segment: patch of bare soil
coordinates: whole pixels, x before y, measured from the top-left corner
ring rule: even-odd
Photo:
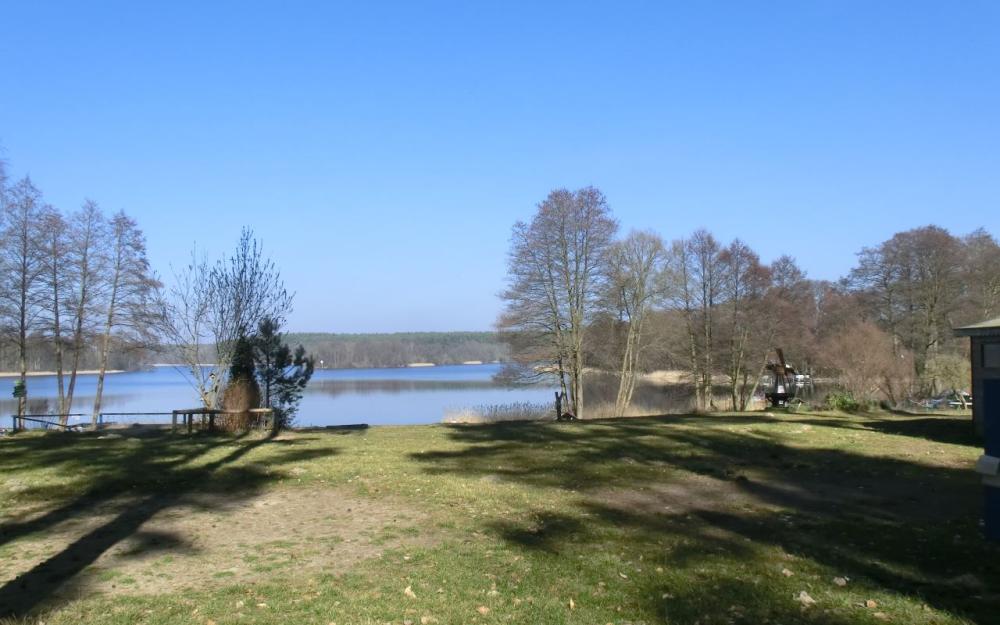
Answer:
[[[594,503],[612,510],[629,511],[652,516],[682,516],[703,513],[718,513],[745,516],[764,513],[801,512],[833,518],[854,515],[894,521],[905,521],[909,519],[945,520],[975,513],[968,506],[977,499],[969,493],[976,488],[975,480],[945,488],[942,484],[926,483],[902,476],[846,477],[836,473],[807,473],[790,469],[781,479],[773,474],[749,470],[744,473],[734,474],[728,479],[692,473],[664,483],[654,484],[638,489],[603,490],[595,493]],[[928,493],[932,493],[937,505],[926,505]]]
[[[666,483],[654,484],[638,489],[610,489],[596,492],[591,499],[596,503],[607,508],[640,513],[644,515],[681,516],[704,511],[718,512],[723,511],[744,510],[748,511],[760,503],[739,488],[736,482],[719,479],[703,475],[691,474]]]
[[[381,556],[383,550],[431,544],[435,539],[419,527],[424,515],[410,506],[382,499],[359,498],[334,488],[284,488],[252,497],[223,502],[190,496],[154,514],[136,530],[115,544],[53,594],[62,598],[91,593],[162,593],[184,588],[341,573],[362,560]],[[53,567],[60,553],[101,533],[101,528],[125,510],[142,502],[119,499],[48,529],[43,535],[34,534],[6,545],[0,558],[0,586],[28,572]]]

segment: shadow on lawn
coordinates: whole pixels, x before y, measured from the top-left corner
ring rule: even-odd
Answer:
[[[308,437],[286,439],[217,435],[173,436],[165,434],[137,443],[126,438],[108,439],[94,435],[65,435],[22,437],[0,443],[0,472],[54,467],[62,475],[81,475],[77,482],[69,487],[24,489],[22,497],[37,502],[62,498],[66,501],[40,514],[35,514],[0,525],[0,546],[23,536],[43,536],[65,520],[112,514],[112,518],[81,536],[55,554],[0,587],[0,616],[24,617],[42,605],[58,591],[87,589],[73,588],[76,576],[111,548],[131,536],[150,549],[184,549],[188,537],[142,531],[141,526],[158,513],[178,505],[194,505],[204,508],[219,508],[258,493],[266,483],[283,476],[273,466],[337,453],[335,449],[296,449]],[[282,448],[269,454],[264,465],[243,460],[247,454],[264,446]],[[80,495],[70,496],[75,487],[84,491]]]
[[[794,447],[784,434],[753,426],[778,421],[765,415],[733,417],[670,417],[576,424],[463,426],[451,429],[451,439],[466,444],[458,450],[414,454],[430,473],[494,476],[540,488],[570,489],[581,495],[575,509],[561,513],[548,511],[521,521],[498,521],[491,528],[510,543],[551,554],[589,544],[601,550],[609,532],[649,550],[645,566],[687,571],[697,580],[700,569],[722,555],[737,559],[717,578],[676,588],[650,586],[638,595],[653,602],[649,609],[679,622],[772,622],[851,623],[815,607],[803,612],[788,584],[795,582],[778,576],[782,565],[765,546],[813,561],[852,579],[849,590],[877,589],[987,624],[995,622],[999,599],[990,589],[1000,588],[1000,549],[983,541],[978,528],[981,489],[973,472],[839,449],[807,447],[809,440],[797,434]],[[793,414],[780,422],[921,436],[951,442],[958,420],[933,423],[934,418],[867,420],[809,418],[798,422]],[[748,567],[771,579],[749,582]],[[750,427],[729,431],[718,426],[741,423]],[[861,606],[856,619],[872,620]],[[665,543],[683,545],[672,549],[658,548]]]
[[[965,416],[916,416],[905,413],[899,413],[899,418],[883,419],[872,419],[868,425],[873,429],[889,434],[903,435],[926,439],[943,443],[981,447],[982,440],[975,432],[971,417]]]
[[[983,440],[976,434],[970,416],[947,414],[920,414],[901,411],[891,411],[865,414],[854,417],[813,416],[806,413],[789,415],[798,423],[827,427],[835,427],[862,431],[871,430],[887,434],[913,437],[942,443],[980,447]]]

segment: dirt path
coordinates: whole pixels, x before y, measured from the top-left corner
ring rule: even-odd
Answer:
[[[270,579],[286,571],[289,577],[341,573],[362,560],[380,556],[384,550],[432,543],[434,539],[418,528],[426,516],[409,506],[381,498],[377,500],[361,498],[333,488],[284,488],[219,506],[217,500],[200,502],[196,496],[184,498],[181,504],[156,513],[133,534],[116,544],[53,595],[65,599],[79,594],[106,593],[163,593],[182,588]],[[42,536],[33,535],[5,546],[0,561],[0,586],[34,568],[110,520],[136,502],[120,498],[103,505],[84,518],[77,517],[57,525]]]

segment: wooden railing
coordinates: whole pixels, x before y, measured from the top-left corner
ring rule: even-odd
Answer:
[[[100,413],[97,422],[97,430],[102,428],[109,422],[113,423],[121,416],[136,417],[171,417],[171,431],[176,433],[179,423],[190,433],[195,429],[195,417],[200,417],[199,425],[207,428],[211,432],[216,430],[217,418],[221,416],[238,415],[248,416],[246,423],[251,429],[268,429],[273,431],[276,425],[274,419],[273,409],[267,408],[252,409],[245,411],[230,411],[200,407],[175,410],[171,412],[118,412]],[[64,415],[44,414],[12,415],[10,432],[13,433],[33,427],[41,429],[56,428],[67,430],[81,431],[91,427],[89,422],[85,423],[63,424],[60,417],[86,417],[81,412]]]
[[[250,409],[246,411],[229,411],[217,409],[208,409],[200,407],[196,408],[173,410],[172,415],[172,422],[171,431],[176,432],[178,425],[178,419],[180,419],[181,425],[185,426],[188,433],[193,431],[195,416],[200,416],[202,425],[207,425],[208,432],[215,431],[217,417],[223,415],[251,415],[254,427],[258,429],[266,429],[275,430],[275,424],[273,416],[273,409],[267,408]]]

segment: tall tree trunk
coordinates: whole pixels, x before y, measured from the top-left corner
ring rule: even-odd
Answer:
[[[110,339],[110,335],[113,317],[113,311],[109,308],[105,327],[105,331],[102,337],[102,342],[98,378],[92,416],[92,425],[95,430],[98,424],[98,419],[101,411],[102,397],[109,353]]]
[[[627,331],[621,371],[615,409],[616,416],[623,416],[630,405],[633,397],[636,380],[636,373],[639,357],[639,347],[641,338],[643,319],[641,315],[634,323],[630,320]]]
[[[704,368],[702,373],[703,379],[702,383],[705,403],[705,408],[710,409],[714,408],[714,398],[713,377],[712,366],[713,368],[712,347],[712,325],[710,312],[710,307],[706,307],[703,321],[704,345]]]
[[[623,416],[626,408],[626,397],[631,375],[630,369],[631,355],[631,331],[626,332],[626,338],[623,356],[622,357],[618,389],[616,396],[615,409],[615,416],[619,417]]]
[[[701,409],[704,404],[704,394],[702,390],[702,385],[699,370],[699,360],[697,352],[697,337],[692,327],[689,329],[690,357],[690,365],[695,394],[696,409]]]
[[[28,279],[28,269],[25,255],[21,270],[19,324],[18,333],[19,373],[19,380],[24,392],[18,399],[18,416],[22,418],[26,415],[27,397],[27,325]],[[21,426],[23,427],[23,420]]]
[[[577,394],[575,415],[579,418],[583,418],[584,412],[584,377],[585,373],[584,369],[585,365],[583,351],[583,321],[581,313],[577,320],[578,327],[575,345],[576,373]]]
[[[583,402],[582,360],[578,349],[574,344],[574,349],[575,353],[571,356],[570,381],[570,393],[571,413],[578,418],[582,418]]]
[[[63,348],[61,335],[59,285],[57,258],[53,258],[52,263],[53,335],[57,380],[58,402],[58,411],[62,425],[67,425],[69,408],[66,403],[64,376]]]
[[[67,412],[72,409],[73,397],[78,373],[80,357],[83,350],[83,311],[77,312],[76,325],[74,330],[71,366],[68,385],[66,395],[66,400]]]
[[[690,277],[686,257],[682,261],[682,273],[684,316],[689,342],[690,369],[695,395],[695,409],[700,410],[704,405],[704,396],[700,372],[698,350],[698,335],[696,325],[693,318],[694,313],[692,305],[690,289]]]
[[[99,369],[95,398],[92,416],[92,426],[96,430],[101,409],[103,390],[110,348],[110,337],[114,321],[114,314],[121,269],[116,266],[114,274],[102,340]]]
[[[560,355],[557,361],[559,382],[562,395],[568,398],[569,397],[566,379],[567,376],[564,364],[564,358]]]
[[[89,228],[84,242],[79,275],[80,286],[74,314],[73,340],[72,347],[72,362],[65,402],[66,406],[66,412],[72,411],[72,406],[80,359],[84,346],[84,324],[87,313],[87,303],[90,296],[89,285],[91,277],[90,256],[91,235]]]
[[[21,419],[26,415],[27,395],[27,387],[26,383],[27,373],[26,344],[23,328],[20,333],[19,342],[19,363],[20,367],[19,374],[19,380],[23,393],[18,399],[18,415]],[[20,425],[23,427],[23,420]]]

